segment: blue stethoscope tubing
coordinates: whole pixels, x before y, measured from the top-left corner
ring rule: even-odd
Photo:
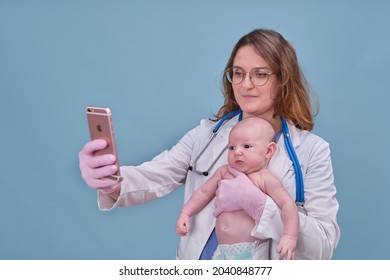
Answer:
[[[304,206],[304,185],[302,172],[300,164],[294,148],[290,137],[289,132],[288,126],[286,120],[282,117],[281,116],[282,126],[282,133],[284,137],[284,141],[286,149],[292,162],[295,174],[296,182],[296,204],[300,206]]]
[[[284,139],[285,146],[289,156],[292,162],[295,174],[296,184],[296,204],[299,206],[303,206],[304,202],[304,185],[302,172],[300,164],[294,148],[291,140],[287,123],[285,119],[281,116],[282,126],[282,132]],[[225,121],[240,113],[238,121],[242,121],[242,110],[239,109],[228,114],[223,117],[217,124],[213,130],[213,134],[217,133],[219,129]]]

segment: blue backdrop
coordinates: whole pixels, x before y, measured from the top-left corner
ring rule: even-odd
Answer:
[[[182,204],[183,188],[164,198],[139,206],[101,213],[97,208],[96,193],[82,181],[78,167],[78,153],[89,137],[84,109],[88,105],[104,105],[112,108],[121,164],[138,164],[171,147],[187,131],[217,111],[222,103],[220,84],[222,72],[233,46],[240,37],[255,28],[264,27],[275,29],[294,45],[304,71],[318,95],[321,105],[315,132],[330,142],[340,206],[339,219],[342,235],[333,259],[390,259],[390,230],[388,200],[390,193],[389,183],[385,175],[389,173],[389,163],[387,106],[389,102],[390,58],[390,4],[386,1],[237,1],[124,0],[106,1],[0,0],[0,142],[1,146],[0,259],[174,259],[177,240],[174,225]]]

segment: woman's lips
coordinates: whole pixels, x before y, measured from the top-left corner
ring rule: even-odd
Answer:
[[[253,95],[242,95],[242,98],[249,100],[257,98],[257,96]]]

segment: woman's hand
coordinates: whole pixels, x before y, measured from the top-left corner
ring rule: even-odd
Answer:
[[[88,142],[79,153],[79,166],[81,171],[82,177],[88,185],[92,188],[104,193],[112,193],[118,189],[119,184],[110,179],[106,178],[107,176],[115,174],[119,168],[116,165],[116,160],[115,156],[110,154],[98,156],[94,156],[94,152],[103,149],[107,146],[107,141],[100,139]]]
[[[257,223],[260,219],[263,212],[267,196],[257,187],[253,183],[247,176],[247,175],[229,166],[228,171],[236,177],[232,179],[225,179],[220,181],[216,194],[214,217],[217,217],[221,213],[227,211],[245,210],[255,221]]]

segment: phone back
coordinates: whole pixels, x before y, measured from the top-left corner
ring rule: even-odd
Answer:
[[[101,107],[92,107],[88,106],[86,110],[89,128],[91,140],[99,139],[103,139],[107,142],[107,146],[105,149],[95,152],[95,155],[110,154],[117,156],[113,126],[112,121],[112,117],[111,112],[109,108]]]
[[[120,175],[119,163],[118,158],[116,147],[116,143],[115,139],[113,126],[112,121],[112,117],[110,109],[105,107],[95,107],[87,106],[86,110],[91,140],[100,139],[104,139],[107,143],[106,148],[95,152],[94,155],[113,154],[117,160],[116,164],[118,167],[118,171],[114,174],[107,177],[108,178],[119,182],[123,179]]]

